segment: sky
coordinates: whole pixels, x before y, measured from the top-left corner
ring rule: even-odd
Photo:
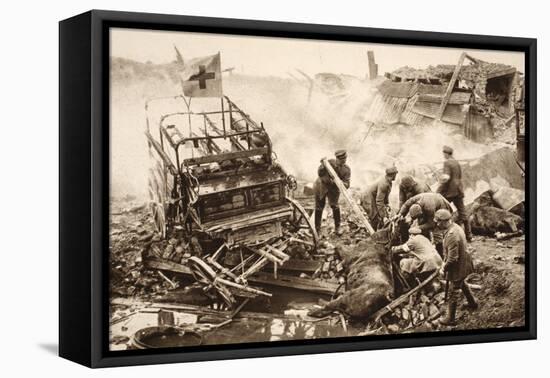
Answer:
[[[166,63],[175,60],[174,44],[186,59],[214,54],[221,51],[222,69],[234,67],[236,72],[251,75],[288,77],[288,73],[296,74],[297,68],[311,75],[322,72],[327,72],[365,77],[367,73],[367,50],[373,50],[380,75],[406,65],[415,68],[424,68],[430,65],[445,64],[456,64],[462,51],[467,51],[470,55],[486,61],[510,65],[517,68],[520,72],[524,72],[524,54],[520,52],[474,50],[381,44],[260,37],[181,32],[159,31],[111,28],[111,56],[127,58],[141,62]]]

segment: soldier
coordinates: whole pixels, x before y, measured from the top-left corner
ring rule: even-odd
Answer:
[[[432,244],[429,239],[422,235],[422,230],[417,227],[412,227],[408,230],[410,236],[407,242],[399,246],[392,247],[391,251],[395,254],[403,254],[406,256],[399,261],[400,270],[408,275],[416,276],[421,280],[440,269],[443,263],[441,258]]]
[[[430,188],[426,183],[418,182],[415,178],[410,175],[406,175],[401,178],[399,186],[399,207],[401,208],[406,201],[410,198],[418,194],[422,193],[431,192]]]
[[[367,213],[370,222],[373,228],[376,230],[382,227],[387,221],[389,217],[389,197],[392,187],[392,183],[395,179],[398,172],[397,167],[393,166],[386,169],[385,176],[381,178],[373,184],[369,186],[361,198],[361,204]]]
[[[452,209],[448,201],[439,193],[420,193],[407,200],[400,209],[398,216],[402,218],[409,214],[413,220],[416,220],[417,225],[421,230],[423,235],[428,238],[432,237],[430,232],[434,231],[436,225],[433,217],[438,209],[445,209],[452,212]],[[441,243],[441,239],[433,241]]]
[[[325,205],[327,196],[329,204],[332,209],[336,234],[341,235],[340,223],[341,219],[340,209],[338,203],[340,192],[338,188],[331,178],[323,164],[321,164],[318,170],[318,176],[314,184],[315,202],[315,226],[318,233],[320,233],[322,220],[322,215]],[[346,150],[337,150],[335,154],[336,159],[330,159],[329,162],[346,188],[350,187],[351,168],[346,164],[347,154]]]
[[[437,192],[441,194],[450,202],[454,204],[457,209],[460,222],[463,226],[467,241],[471,243],[471,231],[469,219],[464,204],[464,193],[462,181],[462,174],[460,164],[453,158],[453,149],[448,146],[443,146],[443,155],[445,160],[443,168],[443,172]]]
[[[449,296],[447,304],[447,311],[446,316],[439,321],[443,325],[455,325],[456,310],[461,289],[465,297],[469,308],[473,310],[478,309],[478,304],[465,281],[466,277],[473,272],[473,265],[472,260],[467,250],[467,245],[464,230],[451,220],[451,214],[448,210],[440,209],[435,213],[435,220],[437,227],[443,231],[444,235],[443,244],[444,258],[442,271],[449,283]]]

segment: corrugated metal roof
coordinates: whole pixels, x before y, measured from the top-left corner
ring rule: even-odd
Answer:
[[[469,110],[469,105],[448,105],[445,110],[442,119],[442,121],[458,125],[462,125],[464,122],[467,114]],[[413,108],[413,112],[431,118],[435,119],[436,115],[439,110],[440,104],[438,103],[423,102],[417,101]]]
[[[399,98],[410,98],[416,94],[419,84],[417,83],[410,83],[394,82],[390,80],[386,80],[379,85],[378,89],[382,95],[387,96]]]
[[[467,104],[470,100],[471,94],[467,92],[452,92],[448,104]],[[427,102],[436,103],[440,104],[442,101],[443,95],[433,94],[420,94],[418,97],[418,101],[423,102]]]
[[[418,92],[420,94],[426,94],[443,95],[446,89],[446,86],[440,85],[420,84],[419,83]]]

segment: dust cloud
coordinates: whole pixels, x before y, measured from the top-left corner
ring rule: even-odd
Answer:
[[[369,121],[369,107],[379,94],[372,82],[349,76],[340,75],[346,90],[335,93],[327,92],[316,77],[310,94],[310,83],[289,78],[247,76],[235,74],[223,77],[224,93],[258,123],[262,122],[272,140],[277,159],[289,173],[304,181],[314,181],[321,157],[332,157],[336,149],[344,148],[348,150],[348,162],[352,170],[352,187],[363,188],[382,174],[385,168],[395,164],[401,172],[411,170],[417,165],[441,161],[441,146],[446,143],[454,147],[457,158],[461,159],[478,157],[487,152],[489,147],[471,142],[462,136],[458,130],[441,127],[415,127],[403,125],[392,125],[383,129]],[[123,77],[111,77],[111,197],[134,196],[141,200],[147,200],[147,176],[150,163],[144,132],[146,127],[145,101],[150,98],[180,95],[180,88],[170,75],[127,75]],[[156,132],[158,118],[152,117],[150,122],[152,133]],[[175,111],[178,103],[174,101],[161,111]]]

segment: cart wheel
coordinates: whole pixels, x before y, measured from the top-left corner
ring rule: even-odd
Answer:
[[[289,220],[291,231],[296,232],[304,229],[308,230],[311,235],[311,241],[317,249],[318,243],[318,235],[312,222],[309,215],[300,203],[288,197],[285,197],[286,200],[290,205],[292,209],[292,213]]]
[[[216,282],[217,274],[208,264],[201,259],[195,256],[189,258],[188,263],[192,274],[197,282],[202,283],[207,290],[208,291],[214,290],[217,297],[223,301],[231,309],[235,303],[235,299],[228,288]]]

